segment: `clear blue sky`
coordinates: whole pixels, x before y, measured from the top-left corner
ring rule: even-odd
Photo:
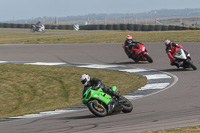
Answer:
[[[15,20],[22,19],[28,19],[39,17],[47,16],[50,17],[56,17],[54,16],[61,17],[70,16],[85,15],[95,13],[95,14],[104,13],[129,13],[127,12],[134,13],[147,12],[152,10],[165,9],[173,9],[196,8],[200,8],[200,0],[0,0],[0,21],[3,21],[12,20],[14,15]]]

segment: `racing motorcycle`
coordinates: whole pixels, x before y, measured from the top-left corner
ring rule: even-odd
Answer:
[[[42,25],[38,27],[39,26],[33,25],[32,26],[31,32],[43,32],[43,33],[47,31],[45,31],[45,27],[42,23]]]
[[[191,59],[191,58],[190,54],[186,52],[181,48],[177,48],[175,54],[174,52],[173,57],[177,60],[174,62],[178,64],[178,67],[188,68],[192,68],[193,70],[197,70],[197,68],[193,63]]]
[[[136,49],[135,46],[134,47],[132,43],[130,46],[130,48],[132,44],[133,47],[131,49],[131,52],[127,52],[130,51],[130,49],[123,44],[122,47],[124,48],[125,52],[129,57],[130,58],[134,60],[135,62],[144,61],[149,61],[147,62],[152,63],[153,61],[153,60],[149,55],[145,46],[139,43],[134,44],[138,47]],[[134,53],[131,55],[129,55],[129,53]]]
[[[114,96],[113,97],[106,93],[100,88],[97,90],[93,90],[93,89],[92,85],[91,87],[86,87],[83,89],[82,96],[82,103],[85,104],[94,115],[99,117],[103,117],[109,114],[116,113],[120,113],[121,111],[125,113],[128,113],[132,111],[133,107],[132,103],[126,98],[122,96],[119,99]],[[112,90],[117,92],[118,94],[119,92],[116,86],[114,86],[113,85]]]

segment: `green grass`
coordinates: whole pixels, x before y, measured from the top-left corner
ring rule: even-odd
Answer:
[[[200,40],[199,35],[200,37],[200,31],[198,30],[173,31],[149,31],[145,32],[137,31],[76,31],[66,31],[71,33],[30,33],[27,29],[27,32],[0,32],[0,44],[44,44],[51,43],[49,44],[58,43],[123,43],[127,34],[129,34],[133,36],[133,37],[136,41],[145,42],[164,42],[164,40],[169,39],[176,42],[199,42]]]
[[[83,86],[80,81],[80,76],[84,73],[88,73],[91,77],[95,77],[101,79],[103,83],[109,86],[113,86],[116,85],[120,90],[121,94],[126,94],[132,92],[145,85],[147,81],[145,77],[136,74],[124,72],[108,70],[98,69],[92,69],[72,67],[62,66],[37,66],[31,65],[9,64],[0,64],[0,119],[9,117],[13,116],[17,116],[32,113],[37,113],[43,111],[47,111],[74,106],[82,105],[81,101],[82,93]]]
[[[200,133],[200,126],[195,126],[191,127],[182,128],[174,129],[170,129],[157,131],[153,131],[143,132],[146,133]]]

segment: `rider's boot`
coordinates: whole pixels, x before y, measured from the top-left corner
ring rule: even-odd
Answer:
[[[178,63],[172,62],[171,64],[172,66],[175,65],[178,69],[180,67]]]
[[[115,96],[116,98],[120,99],[121,96],[119,95],[120,94],[114,91],[111,91],[110,94],[111,96]]]

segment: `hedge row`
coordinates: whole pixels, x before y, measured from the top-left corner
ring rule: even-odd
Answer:
[[[191,26],[193,27],[186,26],[170,25],[153,25],[137,24],[109,24],[105,25],[101,24],[102,25],[80,25],[80,30],[122,30],[139,31],[160,31],[177,30],[200,30],[200,27],[195,27]]]
[[[160,31],[177,30],[200,30],[200,27],[196,27],[192,26],[192,27],[187,26],[169,25],[154,25],[136,24],[106,24],[108,25],[101,24],[98,24],[94,25],[81,25],[79,26],[80,30],[121,30],[138,31]],[[31,28],[31,25],[33,24],[23,24],[5,23],[0,23],[0,28]],[[73,25],[56,25],[46,24],[45,27],[47,29],[52,29],[69,30],[73,30]]]

